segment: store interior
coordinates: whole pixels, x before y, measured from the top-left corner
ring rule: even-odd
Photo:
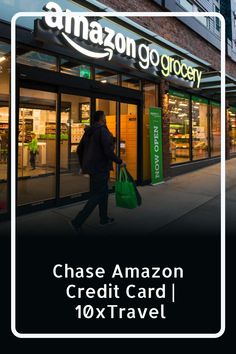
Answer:
[[[206,158],[220,155],[220,105],[211,101],[208,105],[208,100],[193,95],[190,102],[190,95],[183,94],[182,97],[169,94],[169,107],[170,127],[169,132],[170,140],[171,162],[172,165],[196,160],[206,159]]]
[[[10,50],[10,46],[4,42],[0,42],[0,213],[4,213],[7,209],[7,194],[8,164],[9,132],[9,84],[10,62],[10,58],[9,54]]]
[[[228,120],[229,128],[230,146],[230,152],[232,153],[236,153],[236,108],[234,107],[230,107],[228,110]]]

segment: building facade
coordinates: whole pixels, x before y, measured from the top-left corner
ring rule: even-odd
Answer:
[[[9,216],[10,184],[10,134],[11,120],[15,119],[17,126],[17,204],[19,213],[62,204],[87,198],[90,190],[89,178],[79,174],[76,150],[86,125],[90,124],[93,112],[98,109],[105,111],[108,126],[114,137],[116,153],[126,161],[128,169],[138,184],[151,183],[150,136],[150,107],[160,107],[162,114],[162,155],[164,179],[220,161],[220,24],[214,19],[207,17],[200,21],[195,19],[181,20],[173,18],[99,18],[80,16],[79,20],[75,18],[20,18],[17,23],[16,64],[16,108],[15,117],[10,117],[10,19],[15,12],[29,10],[28,0],[18,2],[1,0],[2,9],[0,26],[0,217]],[[147,0],[130,2],[127,10],[127,1],[122,0],[116,1],[75,1],[59,0],[53,3],[41,0],[31,6],[30,11],[128,11],[176,11],[180,9],[190,11],[190,4],[193,11],[212,11],[209,6],[219,9],[219,1],[155,1]],[[233,94],[236,79],[236,65],[230,56],[227,60],[227,87],[229,94],[227,117],[227,157],[232,157],[236,151],[236,105]],[[33,133],[36,137],[38,148],[34,170],[29,150]],[[115,168],[111,175],[111,188],[118,172]]]

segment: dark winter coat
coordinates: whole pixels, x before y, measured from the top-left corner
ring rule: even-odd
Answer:
[[[115,155],[114,150],[113,136],[105,125],[96,123],[91,126],[86,128],[85,127],[85,132],[82,138],[77,150],[80,164],[83,173],[90,174],[94,174],[103,172],[107,172],[112,169],[112,162],[116,162],[117,164],[121,164],[122,160]]]

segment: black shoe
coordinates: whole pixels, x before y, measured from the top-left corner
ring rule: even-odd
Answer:
[[[114,224],[115,221],[114,218],[110,218],[108,217],[107,219],[103,220],[100,221],[100,226],[104,226],[112,224]]]
[[[76,223],[74,220],[69,220],[69,221],[68,223],[71,229],[72,231],[73,229],[73,232],[77,234],[81,233],[82,229],[80,228],[82,227],[77,224]]]

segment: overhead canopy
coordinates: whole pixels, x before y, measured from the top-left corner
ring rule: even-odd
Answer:
[[[221,76],[220,72],[214,71],[210,71],[208,72],[204,72],[202,75],[201,83],[199,89],[195,88],[194,91],[200,95],[206,96],[207,97],[213,100],[220,101],[221,95]],[[236,79],[226,74],[226,83],[225,87],[226,95],[226,102],[227,106],[232,106],[236,105]]]

